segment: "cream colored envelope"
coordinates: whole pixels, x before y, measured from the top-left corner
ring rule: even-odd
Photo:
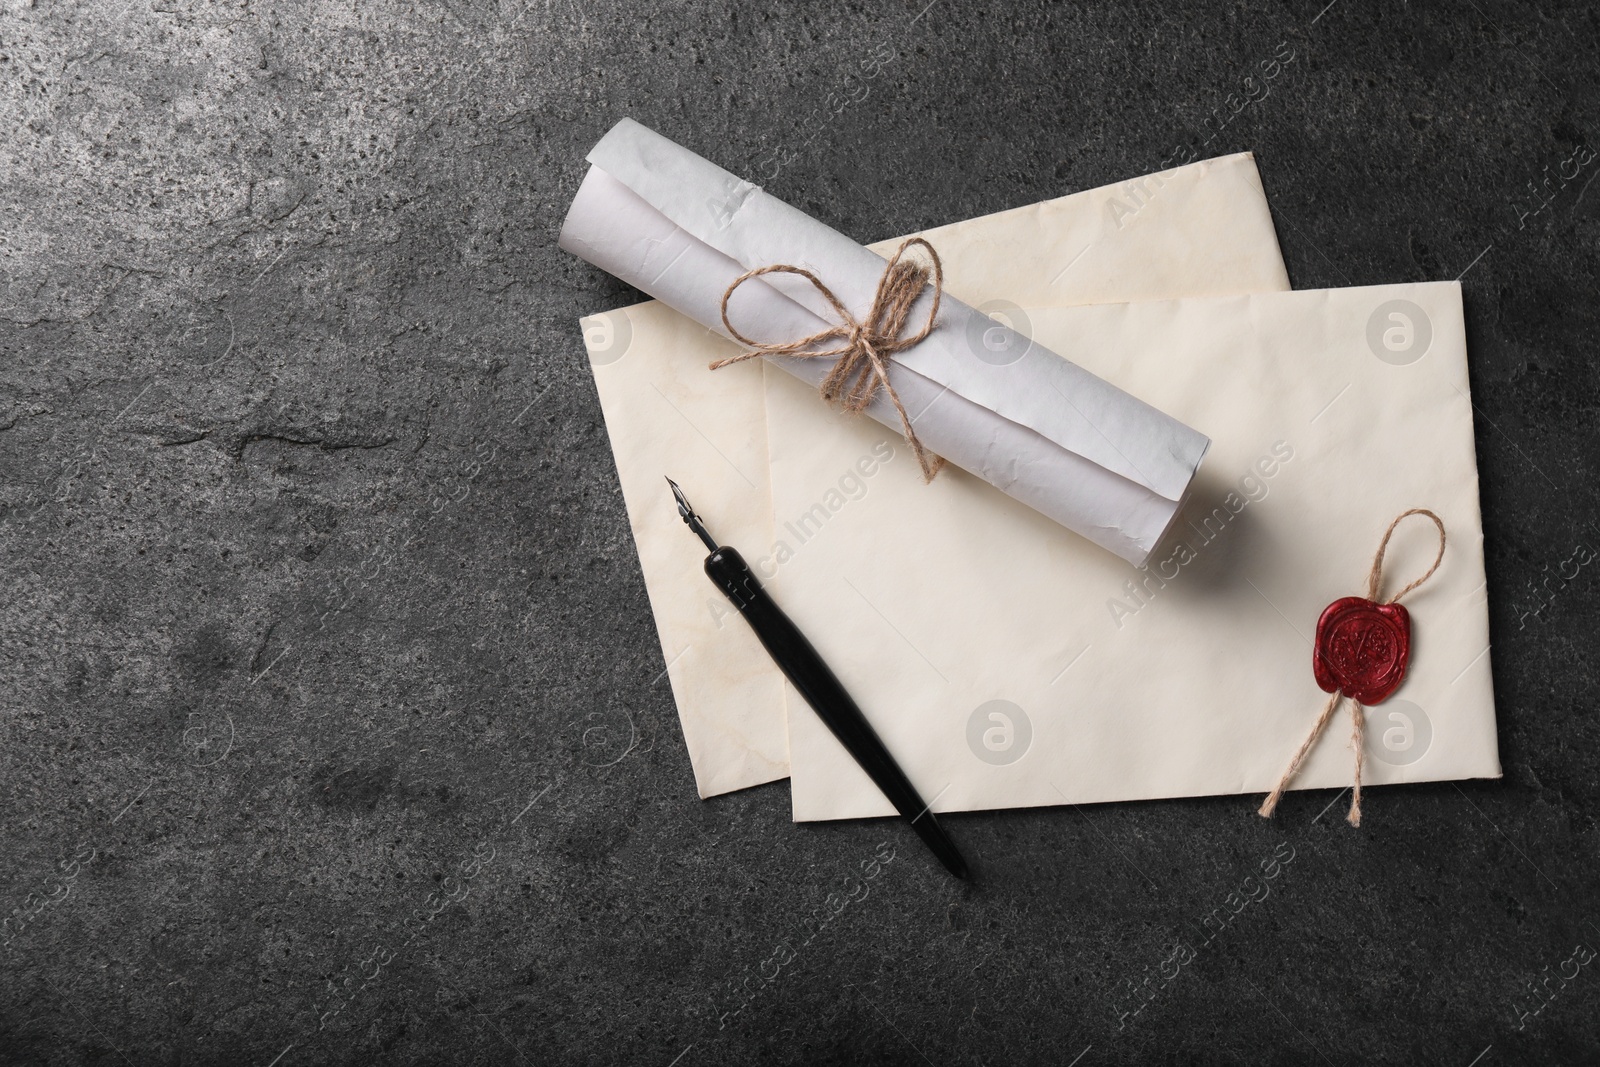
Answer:
[[[783,676],[700,569],[706,551],[678,519],[663,476],[677,480],[718,539],[737,548],[767,576],[784,569],[782,546],[795,537],[774,527],[762,366],[757,360],[712,372],[706,366],[737,349],[655,301],[584,319],[584,333],[626,504],[699,792],[707,797],[781,778],[789,773]],[[1288,283],[1253,157],[1237,154],[926,232],[944,259],[948,291],[1027,335],[1033,325],[1031,307],[1287,289]],[[895,451],[886,463],[850,443],[826,472],[835,483],[852,469],[866,488],[887,474],[908,478],[916,472],[900,438],[882,435]],[[808,468],[799,486],[782,487],[785,501],[806,497],[817,471]],[[824,418],[828,411],[814,393],[806,397]],[[984,347],[992,340],[978,333],[970,343]],[[860,426],[842,442],[863,441]],[[1060,539],[1079,539],[1049,523]],[[1021,354],[992,351],[997,361]],[[892,250],[897,240],[872,247]]]
[[[1414,632],[1411,671],[1393,699],[1368,710],[1366,784],[1499,776],[1481,526],[1459,285],[1435,283],[1028,311],[1032,333],[1042,344],[1179,418],[1214,440],[1180,526],[1143,570],[1097,549],[958,470],[923,485],[901,442],[873,424],[834,415],[777,374],[767,382],[770,453],[778,528],[827,495],[858,456],[891,446],[897,454],[793,551],[770,588],[852,693],[926,800],[942,811],[1238,793],[1266,794],[1327,700],[1313,680],[1310,645],[1320,611],[1336,598],[1363,594],[1371,559],[1390,520],[1413,506],[1435,510],[1449,529],[1448,549],[1437,575],[1406,599]],[[891,807],[814,715],[789,714],[794,816],[799,821],[893,814]],[[1425,572],[1438,546],[1433,525],[1415,518],[1400,527],[1386,557],[1383,596]],[[1297,788],[1344,786],[1352,779],[1349,713],[1343,709],[1294,783]],[[1367,817],[1380,819],[1384,800],[1367,799]]]

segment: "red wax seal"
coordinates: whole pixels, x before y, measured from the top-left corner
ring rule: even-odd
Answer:
[[[1379,604],[1361,597],[1345,597],[1330,604],[1320,616],[1317,626],[1313,660],[1314,679],[1325,692],[1339,691],[1361,705],[1376,705],[1389,697],[1401,685],[1408,662],[1410,646],[1410,623],[1408,610],[1397,604]]]

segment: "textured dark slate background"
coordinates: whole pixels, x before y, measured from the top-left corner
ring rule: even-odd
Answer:
[[[22,1064],[1036,1062],[1574,1064],[1600,1060],[1597,774],[1595,569],[1561,565],[1596,544],[1596,261],[1597,9],[1586,3],[1316,1],[1054,6],[934,2],[720,7],[565,0],[348,4],[0,1],[0,900],[0,1062]],[[1374,790],[1360,832],[1343,825],[1330,792],[1294,794],[1271,824],[1244,797],[951,817],[982,878],[954,884],[893,823],[790,827],[785,786],[697,801],[575,319],[636,296],[553,244],[588,146],[622,115],[633,115],[862,239],[875,239],[1147,173],[1175,151],[1256,151],[1297,288],[1464,277],[1487,532],[1504,781]],[[1294,856],[1220,934],[1205,924],[1275,852]],[[829,922],[845,882],[883,843],[897,851]],[[1297,57],[1240,112],[1264,63],[1286,46]]]

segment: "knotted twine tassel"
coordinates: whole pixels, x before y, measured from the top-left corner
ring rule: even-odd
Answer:
[[[797,358],[838,358],[819,388],[823,399],[857,415],[868,407],[880,387],[884,389],[899,417],[904,434],[927,481],[931,481],[946,462],[926,450],[914,432],[909,415],[889,379],[889,358],[923,341],[934,329],[942,295],[942,264],[933,246],[922,238],[904,240],[885,269],[864,322],[855,319],[833,293],[813,272],[789,264],[771,265],[743,272],[724,292],[720,307],[722,322],[729,335],[749,349],[745,353],[711,363],[712,370],[761,356],[785,356]],[[792,342],[760,343],[741,334],[728,319],[728,303],[735,290],[746,281],[770,273],[790,273],[808,280],[828,302],[838,319],[838,325]],[[902,337],[913,305],[931,282],[934,297],[926,320],[918,332]],[[924,248],[932,264],[928,267],[904,256],[914,246]],[[833,347],[813,347],[839,341]]]
[[[1439,535],[1439,547],[1435,560],[1426,572],[1383,603],[1393,605],[1431,578],[1442,562],[1447,540],[1445,528],[1438,516],[1430,510],[1418,508],[1405,511],[1393,520],[1384,535],[1369,571],[1366,594],[1366,600],[1377,602],[1382,578],[1382,563],[1391,537],[1402,520],[1413,515],[1424,515],[1436,525]],[[1259,814],[1266,818],[1272,815],[1282,795],[1300,769],[1305,759],[1333,717],[1340,701],[1347,698],[1341,689],[1335,689],[1308,735],[1294,754],[1279,782],[1260,807]],[[1353,727],[1352,741],[1355,757],[1352,804],[1346,820],[1353,826],[1359,827],[1361,822],[1361,779],[1364,757],[1364,707],[1358,702],[1350,698]]]

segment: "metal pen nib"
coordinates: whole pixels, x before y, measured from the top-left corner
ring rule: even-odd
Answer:
[[[715,552],[720,548],[709,534],[700,518],[695,512],[678,485],[670,477],[666,479],[674,495],[680,515],[685,523],[702,541],[710,551]]]

